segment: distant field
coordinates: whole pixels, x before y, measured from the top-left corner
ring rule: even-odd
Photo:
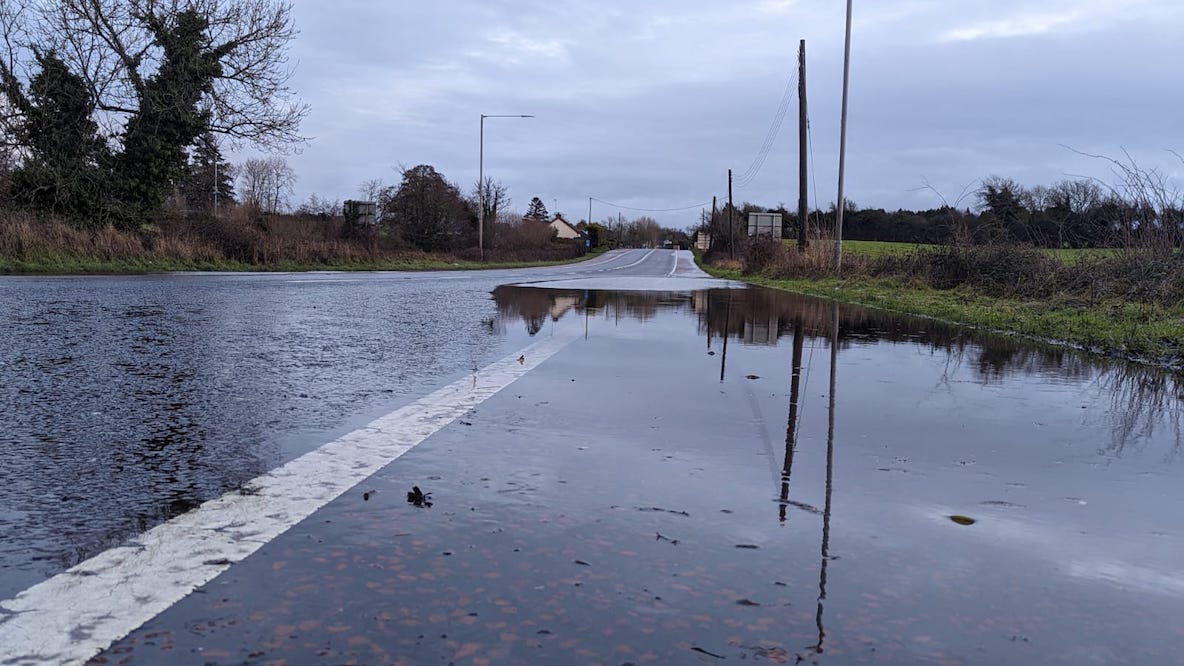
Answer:
[[[935,248],[939,246],[928,244],[906,243],[880,241],[844,240],[843,245],[844,251],[871,257],[893,254],[904,254],[917,249]],[[823,244],[827,246],[831,245],[831,240],[815,240],[811,243]],[[796,240],[784,240],[787,246],[796,247]]]
[[[1045,252],[1067,264],[1074,264],[1086,258],[1100,258],[1110,256],[1114,254],[1117,250],[1110,248],[1083,248],[1081,249],[1047,249]]]
[[[871,257],[876,257],[886,255],[900,255],[919,249],[931,249],[939,246],[929,244],[907,243],[879,241],[845,240],[843,244],[844,249],[851,252]]]
[[[844,240],[843,245],[845,251],[869,257],[876,257],[886,255],[900,255],[919,249],[933,249],[941,246],[932,244],[855,240]],[[1104,257],[1113,254],[1116,250],[1109,248],[1085,248],[1081,249],[1047,249],[1043,251],[1066,264],[1073,264],[1087,257]],[[794,245],[795,241],[786,240],[787,245]],[[829,240],[813,242],[830,244]]]

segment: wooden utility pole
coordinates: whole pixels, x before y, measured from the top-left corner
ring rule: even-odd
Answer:
[[[730,239],[730,258],[735,260],[735,231],[733,218],[734,212],[732,193],[732,170],[728,169],[728,219]]]
[[[808,126],[807,103],[806,70],[806,42],[803,38],[800,42],[799,59],[799,189],[798,216],[799,220],[797,246],[799,252],[805,252],[808,245],[807,230],[808,212],[808,200],[807,196],[808,182],[808,168],[807,164],[808,150]]]
[[[846,19],[845,48],[842,101],[838,188],[834,248],[834,267],[836,274],[841,270],[842,250],[842,227],[845,208],[844,187],[848,102],[850,51],[852,16],[852,0],[847,0]]]

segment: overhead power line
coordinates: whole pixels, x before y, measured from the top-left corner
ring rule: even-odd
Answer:
[[[626,206],[591,197],[593,201],[616,208],[633,211],[642,212],[677,212],[696,209],[697,208],[703,208],[711,204],[709,202],[674,208],[659,209],[639,208]]]
[[[744,188],[751,184],[761,170],[774,144],[784,120],[792,103],[797,84],[798,73],[795,69],[787,82],[782,98],[762,144],[746,171],[740,174],[735,185],[739,188]]]

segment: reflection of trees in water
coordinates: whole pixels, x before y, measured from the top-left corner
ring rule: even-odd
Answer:
[[[850,306],[839,308],[838,349],[884,341],[917,345],[946,355],[946,378],[961,366],[970,367],[984,383],[1000,383],[1007,377],[1044,377],[1059,383],[1086,383],[1094,380],[1111,413],[1111,441],[1105,452],[1117,455],[1140,442],[1150,442],[1156,434],[1169,438],[1173,455],[1184,445],[1184,418],[1179,414],[1184,402],[1184,384],[1176,374],[1115,359],[1091,358],[1080,352],[1007,335],[979,331],[938,321]],[[775,345],[783,335],[791,335],[796,321],[804,328],[806,337],[819,340],[831,337],[831,302],[769,289],[719,290],[694,294],[700,332],[716,338],[723,334],[750,344]]]
[[[1115,455],[1166,432],[1175,452],[1184,441],[1180,412],[1184,397],[1184,383],[1179,375],[1155,368],[1137,366],[1124,361],[1086,356],[1073,350],[1011,336],[990,333],[923,318],[906,316],[849,305],[839,309],[839,349],[882,342],[908,343],[946,355],[946,378],[961,366],[971,368],[984,383],[998,383],[1010,376],[1037,376],[1061,383],[1097,382],[1101,402],[1109,403],[1112,440],[1106,451]],[[832,303],[826,300],[764,288],[702,290],[692,294],[549,289],[503,286],[493,291],[501,319],[521,318],[533,336],[548,319],[557,320],[569,312],[646,321],[660,308],[691,311],[697,318],[699,331],[711,342],[721,337],[752,345],[778,345],[782,337],[791,336],[797,322],[807,338],[828,339],[832,331]],[[1091,409],[1086,417],[1097,416]]]
[[[569,312],[617,317],[625,316],[640,321],[652,319],[660,307],[676,307],[689,301],[691,297],[687,294],[647,292],[623,292],[556,289],[544,289],[504,285],[496,288],[493,292],[501,320],[520,318],[525,323],[527,332],[532,336],[539,332],[548,320],[557,321]]]
[[[1179,376],[1162,371],[1150,371],[1128,363],[1116,362],[1102,377],[1100,383],[1101,390],[1110,395],[1111,443],[1103,452],[1117,456],[1122,454],[1128,447],[1152,440],[1156,432],[1163,431],[1173,444],[1168,457],[1174,457],[1181,449],[1184,438],[1182,427],[1181,407],[1184,402],[1184,384]]]

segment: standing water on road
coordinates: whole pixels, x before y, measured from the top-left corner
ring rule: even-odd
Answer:
[[[714,620],[700,628],[716,642],[696,644],[720,656],[782,656],[882,663],[947,660],[951,663],[1167,663],[1184,647],[1184,630],[1176,620],[1184,609],[1184,526],[1175,509],[1184,504],[1181,416],[1184,384],[1171,373],[917,318],[906,318],[763,289],[702,291],[689,295],[502,287],[495,294],[504,318],[534,331],[560,315],[600,336],[647,340],[604,364],[605,369],[648,364],[635,355],[666,356],[656,339],[674,348],[695,329],[699,352],[674,364],[658,363],[663,379],[607,402],[588,400],[600,420],[647,410],[656,419],[697,411],[702,434],[679,441],[659,438],[613,472],[619,493],[683,484],[682,501],[661,507],[691,514],[691,520],[665,520],[654,532],[695,553],[682,566],[699,572],[683,595],[718,597],[692,604]],[[650,448],[662,448],[662,469],[642,462]],[[670,608],[651,598],[647,612],[659,614]]]
[[[1168,663],[1184,646],[1177,618],[1184,609],[1184,536],[1174,509],[1184,501],[1180,455],[1181,381],[1177,375],[1003,337],[756,288],[656,292],[497,286],[506,276],[200,276],[13,280],[0,283],[5,344],[0,349],[0,585],[4,597],[315,446],[540,338],[572,340],[554,356],[415,448],[113,646],[109,660],[132,663],[238,663],[287,658],[290,662],[715,663],[723,659],[847,663]],[[669,257],[643,253],[614,260],[623,270],[670,269]],[[414,486],[431,502],[405,501]],[[621,284],[647,288],[642,274]]]
[[[499,287],[492,330],[508,335],[573,341],[544,363],[208,585],[113,646],[103,659],[122,663],[286,661],[290,663],[710,663],[744,661],[779,663],[1173,663],[1184,645],[1178,618],[1184,609],[1184,541],[1176,509],[1184,500],[1180,458],[1180,378],[1163,372],[916,319],[893,316],[762,289],[719,289],[687,293],[586,290],[574,288]],[[430,495],[431,507],[415,503],[414,487]]]
[[[242,484],[248,480],[447,379],[485,365],[511,343],[492,332],[491,277],[460,281],[436,274],[290,275],[184,275],[83,278],[9,278],[0,282],[0,546],[0,599]]]

